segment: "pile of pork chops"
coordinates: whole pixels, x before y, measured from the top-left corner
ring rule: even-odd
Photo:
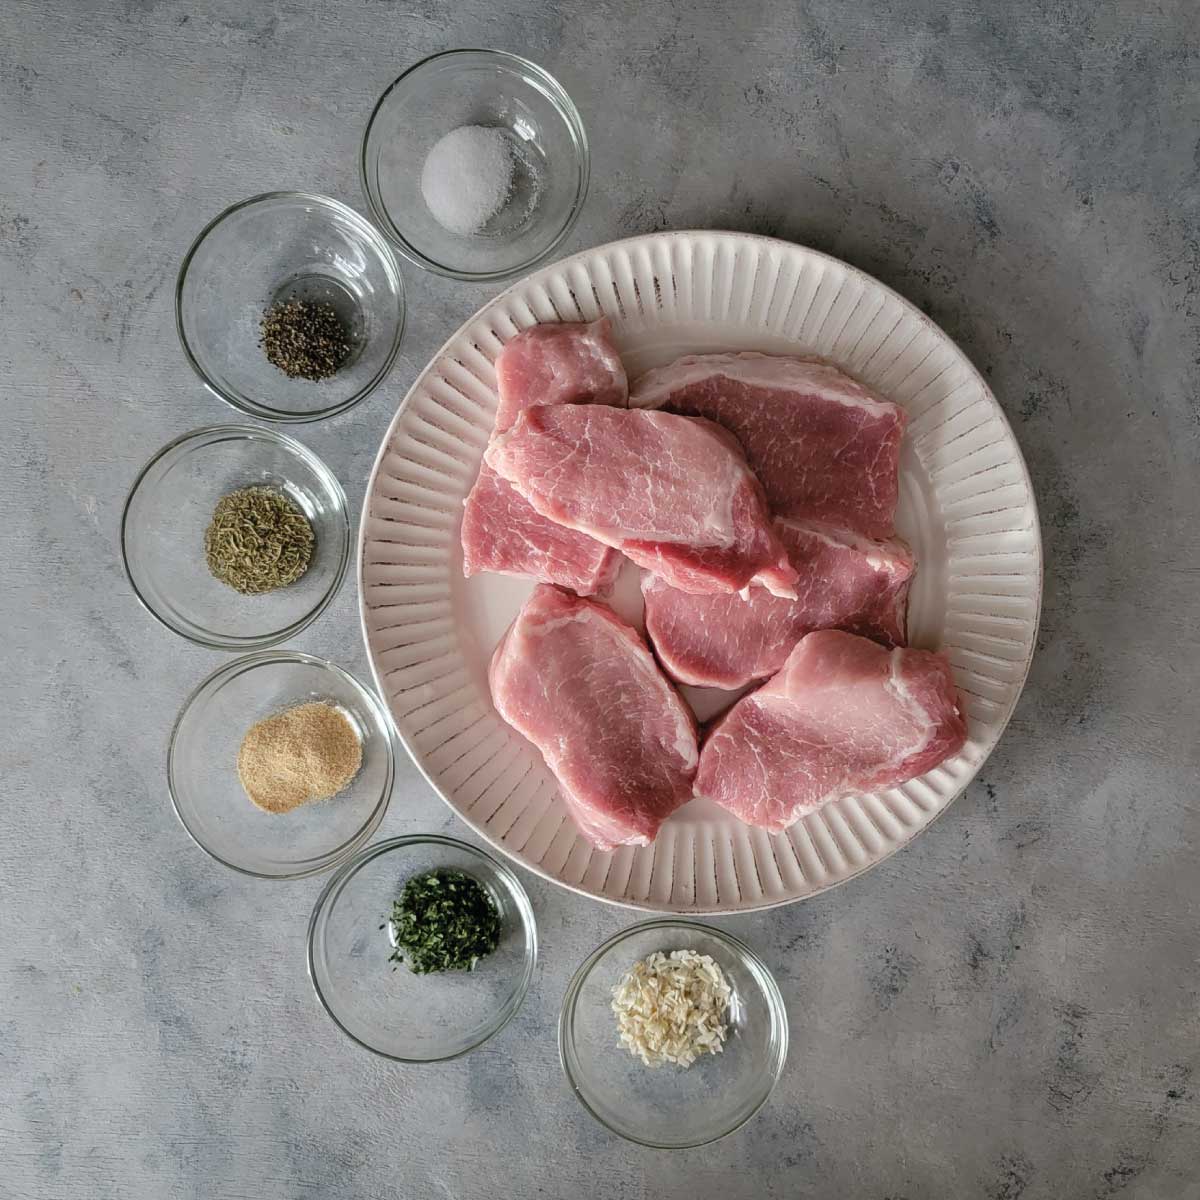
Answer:
[[[690,355],[640,378],[631,392],[607,322],[537,325],[509,341],[497,360],[499,409],[477,482],[465,504],[462,531],[464,573],[499,572],[539,581],[493,656],[489,680],[497,712],[542,752],[582,833],[599,849],[652,842],[665,818],[694,796],[707,797],[749,824],[776,832],[836,796],[895,785],[925,772],[962,748],[967,731],[948,663],[940,654],[905,647],[907,593],[915,565],[908,547],[893,537],[905,413],[822,361],[754,354]],[[624,559],[640,567],[647,640],[603,602]],[[730,690],[757,683],[702,732],[676,683]]]

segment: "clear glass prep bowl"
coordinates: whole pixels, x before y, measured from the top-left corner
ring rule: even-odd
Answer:
[[[314,421],[346,411],[366,397],[386,376],[399,349],[405,314],[403,285],[394,254],[378,230],[358,213],[338,201],[310,193],[276,191],[247,199],[225,210],[200,233],[181,265],[176,290],[176,324],[185,355],[207,387],[232,406],[255,417],[280,422]],[[345,364],[329,378],[318,381],[290,378],[269,361],[259,343],[261,317],[271,304],[297,299],[330,303],[351,335],[352,350]]]
[[[210,675],[185,702],[169,739],[167,772],[170,793],[177,815],[192,839],[216,860],[240,872],[262,878],[291,879],[324,871],[349,856],[371,836],[386,811],[395,772],[390,722],[375,694],[338,666],[308,654],[269,650],[231,661]],[[237,773],[237,756],[243,738],[253,723],[293,706],[313,701],[328,701],[341,710],[358,732],[362,747],[362,767],[346,789],[329,799],[307,803],[287,813],[267,813],[254,806],[243,790]]]
[[[125,569],[138,599],[163,625],[199,644],[218,649],[255,649],[273,645],[299,633],[325,609],[343,581],[349,556],[349,523],[345,495],[335,476],[313,453],[289,436],[254,426],[218,426],[195,430],[166,445],[144,468],[131,489],[122,517],[122,546]],[[258,596],[244,596],[212,576],[205,561],[204,535],[218,500],[232,490],[249,485],[270,486],[284,493],[306,514],[317,540],[307,572],[292,584]]]
[[[360,164],[363,186],[373,218],[407,258],[424,269],[463,280],[494,280],[516,275],[549,255],[565,239],[582,209],[589,182],[590,159],[586,133],[576,106],[558,81],[536,64],[510,53],[484,49],[459,49],[436,54],[416,64],[396,80],[379,99],[364,133]],[[461,236],[444,229],[427,209],[421,190],[421,173],[429,151],[445,134],[462,125],[482,125],[503,130],[509,138],[517,164],[513,200],[476,235]]]
[[[564,1073],[576,1096],[598,1121],[627,1140],[662,1149],[679,1149],[705,1144],[727,1135],[748,1121],[766,1102],[782,1070],[789,1040],[784,1002],[771,973],[749,947],[720,929],[689,920],[657,919],[634,925],[606,941],[583,963],[567,988],[559,1021],[559,1051]],[[729,1012],[729,1031],[723,1052],[701,1057],[687,1069],[671,1065],[649,1068],[621,1045],[611,1003],[613,989],[635,963],[653,952],[687,949],[711,956],[722,969],[734,993]]]
[[[530,984],[537,957],[536,925],[528,896],[512,871],[482,850],[448,837],[429,835],[394,838],[365,848],[330,880],[316,903],[308,931],[308,971],[318,998],[335,1023],[357,1043],[383,1056],[405,1062],[430,1062],[458,1057],[482,1044],[500,1030],[518,1012]],[[414,975],[405,965],[389,962],[393,947],[388,930],[393,903],[410,877],[439,867],[459,870],[474,877],[488,892],[502,916],[501,941],[496,951],[480,960],[474,970]]]

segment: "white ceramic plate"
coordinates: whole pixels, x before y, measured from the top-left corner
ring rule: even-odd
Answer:
[[[913,306],[876,281],[840,261],[795,245],[738,233],[657,233],[602,246],[539,271],[484,306],[445,346],[416,381],[385,436],[369,486],[360,535],[360,605],[365,638],[376,681],[407,749],[433,786],[468,825],[513,861],[582,894],[629,907],[683,913],[747,911],[804,898],[845,880],[898,850],[945,809],[980,769],[1010,717],[1028,671],[1039,617],[1042,571],[1039,529],[1028,473],[1007,421],[983,380],[951,340]],[[746,826],[708,802],[693,801],[671,816],[653,846],[598,852],[578,835],[539,753],[500,719],[491,705],[486,676],[491,651],[533,585],[499,576],[462,577],[459,531],[462,503],[476,476],[496,408],[494,361],[505,340],[538,321],[593,319],[609,315],[631,378],[688,352],[745,351],[821,355],[908,410],[910,418],[902,459],[898,531],[912,545],[920,565],[911,594],[909,630],[911,644],[945,650],[953,665],[969,719],[969,741],[960,754],[903,787],[832,802],[776,836]],[[614,603],[628,618],[640,615],[634,569],[627,563]],[[714,694],[685,689],[703,718],[716,709]]]

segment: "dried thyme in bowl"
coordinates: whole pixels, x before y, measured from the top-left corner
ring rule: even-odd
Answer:
[[[206,560],[210,571],[216,579],[244,595],[258,595],[289,585],[302,577],[311,562],[316,539],[311,525],[302,510],[280,491],[268,487],[250,486],[238,489],[224,496],[217,504],[204,538]]]

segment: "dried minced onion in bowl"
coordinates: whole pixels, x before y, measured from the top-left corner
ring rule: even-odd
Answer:
[[[659,918],[632,925],[609,938],[585,959],[566,988],[559,1020],[559,1053],[568,1085],[585,1108],[607,1128],[629,1140],[662,1149],[698,1146],[725,1136],[749,1120],[767,1100],[782,1070],[787,1052],[787,1012],[779,989],[762,960],[742,942],[717,927],[677,918]],[[649,1069],[635,1047],[640,1041],[647,1055],[665,1062],[664,1049],[681,1059],[704,1057],[693,1069]],[[633,1053],[623,1052],[615,1026],[629,1019]],[[694,1046],[695,1036],[712,1033],[709,1052]],[[683,1000],[679,1020],[666,1020],[677,999]],[[630,983],[628,1018],[624,1018],[626,977]]]
[[[613,990],[612,1011],[616,1017],[621,1043],[649,1068],[669,1063],[684,1067],[691,1066],[701,1054],[716,1054],[723,1050],[732,990],[719,965],[709,956],[684,948],[666,953],[657,950],[635,964]]]

